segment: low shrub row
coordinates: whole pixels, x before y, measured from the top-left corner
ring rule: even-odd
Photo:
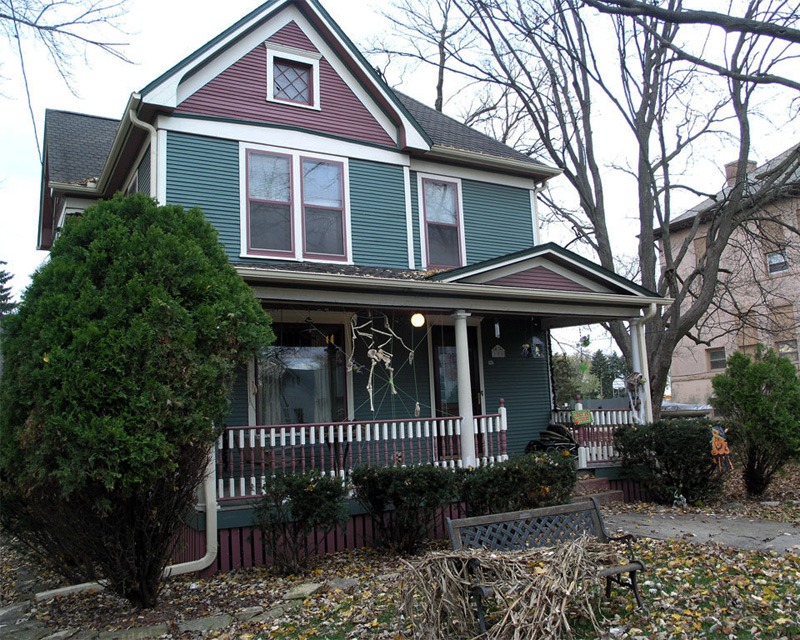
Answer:
[[[452,503],[461,503],[470,516],[559,504],[568,501],[576,481],[574,459],[568,455],[540,452],[519,457],[490,466],[467,470],[453,470],[433,466],[359,467],[354,469],[347,483],[315,472],[299,474],[276,474],[265,483],[263,496],[255,512],[256,522],[262,531],[276,567],[288,573],[298,571],[313,554],[324,536],[346,519],[345,500],[350,492],[372,518],[378,543],[397,552],[410,553],[420,548],[431,536],[433,526],[443,507]]]

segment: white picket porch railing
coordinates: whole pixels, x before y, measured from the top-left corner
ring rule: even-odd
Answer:
[[[296,473],[316,469],[322,473],[344,478],[355,466],[434,465],[453,468],[463,466],[460,454],[461,417],[450,417],[332,423],[227,427],[218,440],[216,450],[218,500],[223,501],[258,496],[267,477],[275,472]],[[473,418],[476,457],[479,466],[508,459],[506,440],[507,421],[505,407],[501,405],[497,413],[478,416]]]
[[[573,420],[573,412],[561,410],[552,412],[551,421],[567,426],[571,429],[578,444],[578,468],[589,468],[618,465],[621,456],[614,446],[614,433],[619,426],[634,424],[633,413],[629,410],[589,410],[592,418],[591,424],[574,425]]]

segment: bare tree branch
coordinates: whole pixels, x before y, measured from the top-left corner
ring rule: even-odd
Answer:
[[[741,33],[774,38],[800,44],[800,31],[784,23],[774,21],[777,15],[771,15],[769,22],[745,17],[739,17],[713,11],[676,8],[666,8],[653,3],[644,2],[640,0],[582,0],[584,4],[605,13],[624,16],[647,17],[674,24],[688,24],[711,25],[722,28],[729,33]],[[797,17],[789,14],[793,18]]]

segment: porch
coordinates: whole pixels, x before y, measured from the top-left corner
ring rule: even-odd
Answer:
[[[259,497],[265,479],[274,472],[299,473],[311,470],[343,478],[356,466],[433,465],[450,468],[464,468],[461,443],[463,417],[417,418],[405,420],[369,420],[333,423],[227,427],[218,439],[215,453],[218,501],[223,504]],[[592,469],[617,466],[620,457],[613,445],[613,434],[617,427],[634,422],[632,411],[608,410],[593,410],[592,424],[575,426],[570,411],[552,411],[552,421],[570,427],[579,446],[578,469]],[[506,408],[502,400],[497,412],[473,417],[475,461],[480,466],[505,461],[509,456],[507,439],[508,421]]]

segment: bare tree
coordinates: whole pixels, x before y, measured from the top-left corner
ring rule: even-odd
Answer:
[[[577,197],[578,207],[567,208],[551,201],[558,215],[593,249],[603,267],[615,270],[621,262],[608,226],[616,202],[608,179],[619,170],[629,176],[638,220],[638,261],[642,285],[675,300],[646,325],[653,405],[660,408],[674,348],[684,336],[708,341],[695,330],[710,308],[721,307],[737,284],[720,269],[724,250],[743,233],[758,233],[757,221],[766,207],[786,193],[800,161],[800,150],[792,151],[756,181],[745,177],[752,149],[751,126],[765,97],[789,111],[800,87],[792,31],[800,19],[800,10],[781,0],[752,0],[740,3],[743,11],[730,35],[715,34],[712,19],[684,34],[682,23],[699,18],[679,0],[667,0],[656,5],[669,13],[598,14],[587,4],[630,4],[619,0],[453,0],[481,43],[482,54],[450,48],[448,70],[515,97],[513,107],[541,144],[542,158],[561,168]],[[738,180],[722,192],[690,184],[694,156],[722,140],[737,145]],[[683,208],[675,205],[676,196],[688,193],[709,198],[708,206],[674,239],[670,227]],[[608,327],[626,357],[630,355],[629,339],[621,322]],[[695,263],[693,247],[701,229],[705,244],[702,258]],[[623,161],[614,161],[608,147],[629,149]],[[779,39],[764,25],[772,25],[786,36]]]
[[[71,82],[71,65],[76,56],[85,58],[90,49],[96,49],[128,62],[121,48],[125,44],[104,36],[118,30],[117,23],[124,15],[126,0],[0,0],[0,28],[5,34],[8,42],[18,60],[40,159],[41,153],[30,92],[30,80],[26,63],[26,42],[30,41],[43,46],[49,58],[68,87],[74,92]]]
[[[433,108],[441,112],[444,104],[444,88],[445,72],[450,61],[452,50],[463,52],[470,48],[475,37],[468,28],[468,22],[455,7],[455,0],[433,0],[429,2],[420,2],[416,0],[397,0],[382,14],[391,23],[393,34],[389,37],[379,38],[372,43],[369,53],[390,59],[400,57],[435,66],[436,72],[436,96]],[[402,47],[394,46],[398,41],[404,43]]]

